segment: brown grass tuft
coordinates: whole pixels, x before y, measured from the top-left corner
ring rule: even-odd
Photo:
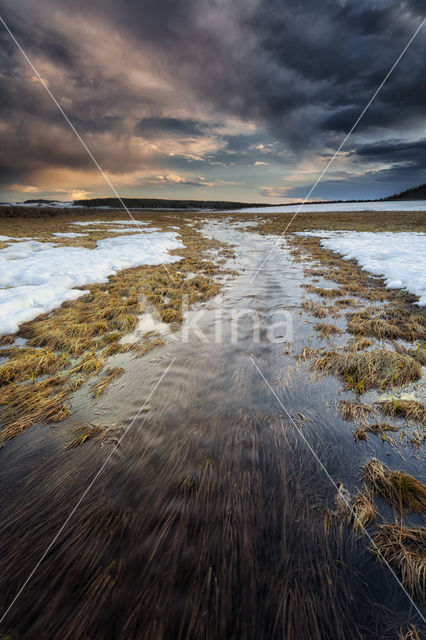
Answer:
[[[374,490],[378,492],[390,505],[402,512],[406,511],[413,512],[426,512],[426,486],[413,477],[401,470],[393,471],[376,459],[373,459],[364,466],[364,475],[366,483]]]
[[[342,290],[335,288],[326,288],[316,287],[309,284],[303,287],[310,293],[312,293],[321,297],[327,297],[334,298],[342,296]]]
[[[57,373],[60,370],[64,368],[69,364],[67,358],[59,355],[47,349],[36,350],[15,348],[13,354],[9,361],[0,368],[0,386],[6,384],[13,382],[15,383],[30,379],[34,381],[40,375]]]
[[[334,374],[345,382],[347,388],[352,389],[358,393],[362,393],[371,388],[386,388],[404,384],[421,378],[421,369],[420,364],[409,356],[400,354],[387,350],[373,350],[364,352],[348,352],[344,353],[332,351],[326,353],[313,363],[312,368],[316,371],[326,375]]]
[[[364,530],[367,525],[374,521],[377,513],[374,502],[374,496],[365,486],[363,489],[353,501],[348,516],[348,524],[353,527],[354,530],[360,532]]]
[[[371,346],[372,342],[367,338],[361,337],[357,337],[347,345],[353,351],[360,351],[365,349]]]
[[[378,403],[378,406],[383,414],[398,417],[402,417],[408,420],[419,422],[424,425],[426,424],[426,404],[417,401],[393,399],[391,400],[383,401]]]
[[[315,317],[319,318],[323,318],[328,316],[330,311],[328,306],[324,304],[316,303],[311,300],[302,302],[302,308],[306,311],[310,313]]]
[[[366,424],[370,415],[374,408],[370,405],[367,405],[356,402],[343,401],[339,403],[339,409],[342,419],[348,421],[352,421],[358,423]]]
[[[382,339],[401,339],[412,342],[425,336],[425,329],[420,316],[410,313],[403,308],[389,308],[389,309],[372,316],[370,309],[365,309],[358,313],[350,314],[348,325],[348,330],[352,333],[365,336],[370,335]]]
[[[408,354],[412,356],[414,358],[419,361],[419,362],[422,366],[426,366],[426,348],[419,345],[414,349],[410,349],[408,350]]]
[[[342,330],[334,324],[326,322],[314,326],[314,330],[315,330],[319,332],[321,337],[328,337],[331,335],[338,334],[342,334]]]
[[[359,426],[356,431],[354,435],[355,441],[357,442],[361,440],[368,440],[368,433],[372,433],[375,435],[380,435],[383,437],[386,432],[397,432],[398,428],[392,425],[385,423],[376,423],[363,426]]]
[[[424,552],[426,545],[426,531],[425,527],[409,528],[395,524],[386,524],[378,526],[378,531],[374,538],[370,550],[377,556],[380,561],[386,560],[389,564],[397,569],[405,586],[413,596],[423,600],[425,592],[426,580],[426,556]]]

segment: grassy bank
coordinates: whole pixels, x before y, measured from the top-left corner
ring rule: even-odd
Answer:
[[[121,338],[135,330],[143,312],[155,313],[156,320],[167,324],[171,331],[178,329],[183,319],[182,312],[184,302],[189,305],[207,300],[219,293],[220,285],[216,278],[225,273],[224,262],[233,253],[231,248],[214,240],[209,240],[194,227],[164,213],[143,218],[165,232],[176,226],[186,248],[175,251],[183,260],[169,265],[147,266],[124,270],[110,277],[107,284],[95,284],[82,287],[90,292],[74,301],[65,302],[61,307],[20,326],[19,334],[2,336],[0,340],[1,355],[9,359],[0,369],[1,441],[10,439],[37,422],[56,422],[64,419],[69,413],[69,398],[74,391],[90,380],[94,398],[98,397],[124,371],[120,368],[108,368],[108,357],[125,352],[130,352],[139,358],[165,342],[157,331],[149,331],[135,342],[123,342]],[[2,233],[16,237],[31,237],[63,245],[95,248],[97,240],[115,235],[107,225],[83,228],[87,236],[75,238],[58,238],[51,235],[62,228],[58,219],[19,219],[2,226]],[[25,346],[14,346],[15,337],[25,338]]]

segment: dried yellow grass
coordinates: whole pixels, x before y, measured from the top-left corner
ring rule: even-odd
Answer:
[[[341,352],[331,351],[325,353],[313,363],[312,369],[326,375],[334,374],[344,381],[347,387],[354,390],[358,393],[362,393],[372,388],[391,388],[397,385],[402,385],[421,378],[421,368],[419,363],[409,356],[400,354],[387,350],[372,350],[364,352]]]

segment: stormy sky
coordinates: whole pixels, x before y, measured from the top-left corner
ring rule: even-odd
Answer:
[[[424,0],[89,0],[3,0],[1,15],[121,196],[238,200],[256,202],[288,202],[303,199],[426,14]],[[0,23],[0,201],[42,197],[62,200],[112,195],[107,184],[4,27]],[[382,197],[426,181],[426,25],[412,44],[310,199],[358,199]]]

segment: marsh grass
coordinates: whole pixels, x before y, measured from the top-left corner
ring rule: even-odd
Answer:
[[[419,361],[419,362],[422,366],[426,366],[426,347],[419,344],[416,348],[410,349],[408,351],[409,355],[410,355],[414,358]]]
[[[329,337],[336,334],[342,334],[342,330],[336,325],[326,322],[324,322],[314,326],[314,330],[318,332],[322,338]]]
[[[309,284],[303,287],[310,293],[312,293],[321,297],[325,297],[334,298],[342,296],[342,290],[335,288],[326,288],[316,287]]]
[[[398,571],[404,585],[414,597],[424,601],[426,581],[426,557],[425,553],[426,543],[426,529],[422,527],[410,528],[397,524],[385,524],[379,526],[376,534],[373,538],[373,543],[370,548],[373,554],[382,562],[381,554],[386,561]]]
[[[365,309],[359,312],[350,315],[348,321],[348,330],[352,333],[364,336],[370,335],[382,339],[402,339],[411,342],[420,339],[424,339],[426,334],[423,317],[416,313],[411,313],[407,310],[402,308],[396,308],[383,311],[374,315],[370,309]]]
[[[308,312],[312,315],[317,318],[324,318],[328,316],[330,312],[330,310],[328,306],[324,304],[316,303],[311,300],[307,300],[302,302],[302,308]]]
[[[353,501],[350,508],[347,520],[349,525],[357,532],[364,532],[364,529],[376,519],[377,511],[374,502],[374,495],[369,489],[364,486],[362,490]]]
[[[40,376],[46,374],[53,374],[65,368],[70,363],[65,353],[61,355],[46,348],[39,350],[28,349],[24,348],[20,349],[16,347],[9,351],[9,359],[4,365],[0,367],[0,386],[7,384],[20,382],[30,379],[33,381]]]
[[[426,486],[417,479],[401,470],[393,471],[376,459],[373,459],[364,466],[364,478],[367,485],[373,490],[383,497],[393,508],[397,509],[402,513],[406,511],[411,513],[415,512],[426,513]]]
[[[367,424],[369,418],[371,414],[374,410],[373,406],[351,401],[343,401],[339,403],[339,411],[341,416],[343,420],[350,421],[360,424]]]
[[[420,402],[409,400],[392,399],[377,403],[380,410],[383,414],[392,416],[405,418],[407,420],[421,423],[422,425],[426,425],[426,404]]]
[[[398,640],[421,640],[421,639],[416,627],[414,625],[410,625],[409,629],[404,633],[401,629],[399,636],[398,635]]]
[[[372,341],[370,339],[361,337],[357,337],[352,341],[348,342],[348,347],[353,351],[361,351],[371,346],[372,345]]]
[[[363,352],[345,352],[329,351],[320,356],[312,365],[312,370],[325,375],[333,374],[345,382],[345,386],[359,394],[363,393],[369,389],[374,388],[385,389],[417,380],[421,378],[421,368],[419,363],[409,356],[386,350],[372,350]]]
[[[398,427],[386,423],[376,422],[378,423],[363,425],[365,426],[359,426],[355,432],[354,437],[356,442],[359,442],[361,440],[368,440],[368,432],[378,436],[382,436],[384,440],[386,433],[391,432],[398,432]]]
[[[49,422],[57,422],[63,420],[69,413],[66,401],[69,391],[64,386],[64,381],[59,375],[40,382],[19,385],[15,384],[6,385],[0,388],[0,404],[3,426],[0,435],[0,442],[11,439],[27,428],[40,421]]]
[[[281,415],[248,414],[243,410],[224,420],[224,413],[192,421],[188,414],[178,415],[176,421],[147,421],[142,433],[137,429],[122,442],[126,473],[121,462],[113,464],[78,510],[63,543],[56,545],[47,558],[44,572],[36,575],[33,590],[26,592],[20,608],[12,612],[9,627],[23,637],[40,638],[48,627],[49,637],[106,638],[117,628],[119,638],[257,639],[280,640],[321,639],[346,640],[359,636],[359,627],[367,638],[381,633],[390,638],[397,621],[383,606],[371,607],[380,597],[370,593],[365,558],[360,558],[358,540],[333,521],[325,532],[322,514],[316,507],[326,483]],[[65,483],[61,469],[55,468],[47,490],[36,493],[36,502],[28,504],[16,546],[6,542],[16,528],[17,512],[7,513],[3,533],[5,551],[1,558],[2,574],[11,576],[11,593],[34,566],[46,539],[51,540],[52,523],[64,521],[77,486],[85,488],[103,431],[89,424],[75,433],[75,447],[65,457],[90,464],[84,477],[74,478],[72,464]],[[27,549],[36,524],[41,545]],[[43,593],[42,601],[33,595]],[[74,490],[69,497],[70,482]]]

